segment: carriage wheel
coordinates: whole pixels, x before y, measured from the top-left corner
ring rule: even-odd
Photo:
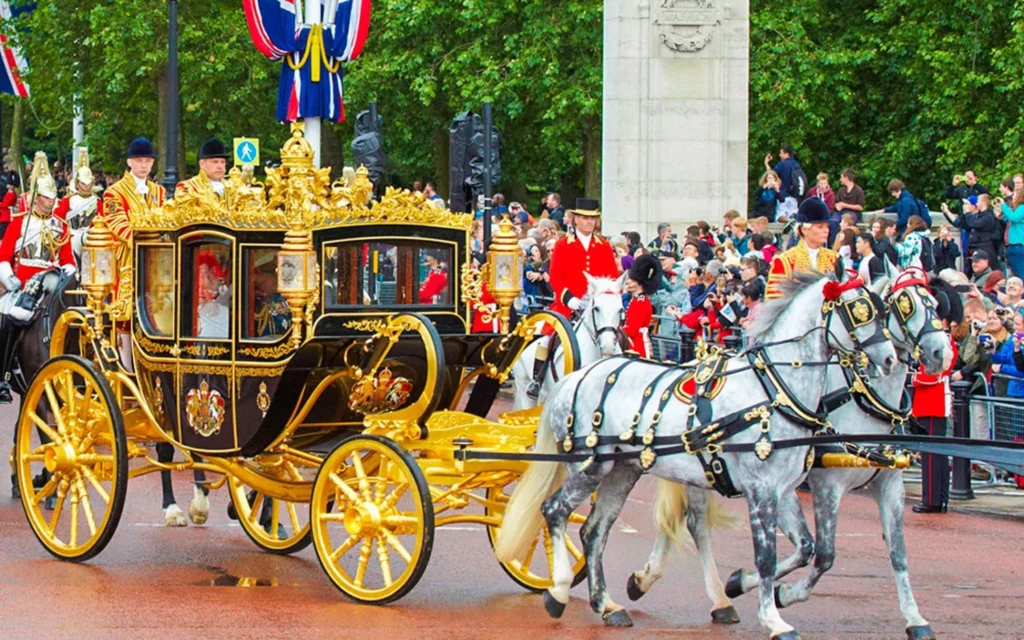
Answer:
[[[312,541],[309,522],[309,511],[304,503],[297,503],[273,498],[248,486],[233,476],[229,476],[228,481],[229,492],[235,512],[243,529],[251,540],[264,551],[280,555],[289,555],[305,549]],[[288,472],[289,479],[295,481],[303,481],[302,473],[296,469]]]
[[[551,578],[553,560],[550,535],[545,524],[521,559],[511,562],[499,564],[510,578],[526,590],[539,594],[554,584]],[[573,559],[573,587],[586,579],[586,559],[583,552],[574,542],[580,539],[579,532],[586,519],[585,515],[575,512],[570,515],[565,536],[565,540],[570,554]],[[489,503],[507,504],[510,496],[506,491],[507,486],[488,488],[486,497]],[[487,534],[493,550],[501,526],[487,526]],[[504,507],[498,509],[488,506],[485,514],[491,516],[496,515],[500,517],[504,514]]]
[[[381,604],[396,601],[411,591],[423,574],[430,557],[434,534],[434,513],[427,482],[412,456],[391,440],[371,435],[358,435],[344,441],[330,454],[317,474],[312,496],[310,516],[316,552],[321,564],[334,584],[349,597],[362,603]]]
[[[33,379],[24,398],[16,429],[17,479],[25,512],[36,537],[50,553],[61,559],[85,561],[100,553],[110,540],[122,514],[128,479],[127,446],[123,420],[108,382],[85,360],[76,356],[61,356],[47,362]],[[53,511],[43,510],[48,498],[55,498]]]

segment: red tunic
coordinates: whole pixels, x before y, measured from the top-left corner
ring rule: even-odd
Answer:
[[[11,222],[12,216],[11,207],[15,205],[17,198],[17,196],[14,191],[8,190],[0,201],[0,223]]]
[[[500,323],[497,311],[497,306],[496,301],[490,293],[486,285],[483,285],[480,301],[494,311],[494,315],[491,322],[484,322],[483,314],[472,309],[472,333],[498,333],[500,330]]]
[[[649,298],[643,294],[637,294],[631,300],[626,310],[623,331],[630,341],[629,349],[636,352],[643,358],[651,358],[653,354],[650,338],[650,327],[653,316],[653,306]]]
[[[610,244],[597,236],[592,236],[589,249],[584,248],[583,243],[571,233],[556,243],[551,257],[549,275],[552,288],[555,294],[555,300],[549,309],[568,318],[572,315],[566,304],[573,297],[582,298],[588,290],[588,283],[584,272],[591,276],[617,279],[620,275],[616,258]]]
[[[421,286],[419,293],[419,300],[421,304],[434,304],[436,296],[440,296],[446,292],[448,287],[448,277],[447,272],[440,268],[435,268],[430,271],[428,276]]]
[[[67,265],[76,265],[68,238],[66,226],[63,221],[53,216],[44,219],[34,215],[23,215],[13,219],[0,244],[0,262],[10,263],[15,276],[24,283],[33,276],[43,271]],[[56,256],[51,255],[49,249],[40,239],[40,230],[45,224],[55,236],[63,241]],[[27,222],[29,226],[29,237],[22,241]]]
[[[958,357],[958,349],[955,341],[949,340],[953,351],[952,363],[949,369],[938,375],[926,374],[923,366],[913,375],[913,384],[914,390],[912,408],[912,414],[918,418],[941,418],[950,417],[951,399],[949,392],[949,379]]]

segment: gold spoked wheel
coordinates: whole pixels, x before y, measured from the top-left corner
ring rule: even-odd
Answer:
[[[360,434],[342,442],[328,457],[318,473],[313,491],[310,512],[315,549],[321,564],[334,584],[350,598],[363,603],[382,604],[395,601],[407,594],[417,583],[426,567],[431,553],[434,533],[433,507],[425,478],[411,455],[390,439]]]
[[[545,525],[521,558],[515,561],[500,564],[505,573],[514,581],[528,591],[539,593],[552,586],[551,576],[553,560],[550,535]],[[579,532],[586,519],[585,515],[573,512],[570,517],[565,535],[565,540],[570,554],[573,559],[573,587],[586,579],[586,558],[577,544],[580,539]],[[487,504],[501,504],[501,508],[487,506],[487,516],[504,515],[504,506],[509,501],[511,484],[504,487],[487,489]],[[488,526],[487,533],[490,544],[494,548],[500,527]]]
[[[76,356],[62,356],[51,360],[36,374],[24,398],[15,433],[17,477],[25,512],[35,535],[49,552],[59,558],[84,562],[101,552],[113,535],[122,513],[128,478],[126,439],[122,417],[108,383],[86,360]],[[46,509],[48,498],[56,500],[52,511]]]
[[[264,551],[281,555],[293,554],[306,548],[311,542],[308,507],[303,503],[296,503],[271,497],[250,487],[234,477],[228,477],[228,486],[233,509],[242,527],[251,540]],[[311,481],[311,476],[316,472],[296,461],[292,461],[282,455],[275,467],[269,471],[272,476],[294,482]]]

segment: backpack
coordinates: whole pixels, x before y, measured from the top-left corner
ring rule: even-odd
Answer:
[[[927,205],[924,201],[920,199],[916,199],[916,202],[919,214],[930,229],[932,225],[932,221],[931,217],[930,212]]]
[[[922,236],[921,239],[921,250],[920,259],[922,268],[929,273],[933,273],[935,268],[934,246],[932,241],[930,238]]]
[[[791,196],[801,199],[806,195],[808,180],[806,175],[800,165],[794,163],[794,167],[791,171]]]

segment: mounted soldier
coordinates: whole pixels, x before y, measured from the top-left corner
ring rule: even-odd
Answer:
[[[225,191],[223,179],[227,170],[227,160],[231,155],[225,145],[216,137],[203,143],[199,151],[199,162],[200,172],[195,176],[178,184],[176,190],[176,196],[179,200],[186,196],[198,196],[206,194],[223,204]]]
[[[616,279],[620,276],[616,257],[609,243],[594,233],[601,215],[598,199],[581,199],[576,200],[576,209],[569,212],[573,215],[574,225],[566,237],[557,241],[552,253],[550,267],[550,281],[556,299],[549,309],[571,319],[583,306],[582,299],[587,292],[589,284],[587,277]],[[550,327],[546,327],[546,337],[542,338],[536,351],[532,379],[526,390],[527,396],[535,400],[539,397],[549,358]]]
[[[818,273],[827,274],[836,272],[839,254],[827,247],[830,225],[830,213],[821,199],[811,198],[800,204],[796,218],[798,224],[796,230],[799,240],[797,246],[776,256],[772,262],[767,284],[765,299],[774,299],[782,296],[780,288],[781,283],[793,279],[793,273]]]
[[[71,186],[74,191],[71,195],[61,200],[54,211],[54,215],[66,220],[70,229],[71,247],[77,261],[80,257],[86,234],[95,216],[102,213],[102,201],[94,190],[94,177],[89,164],[88,150],[82,146],[78,151],[78,156],[74,164]]]
[[[31,185],[26,204],[26,211],[14,217],[0,244],[0,281],[8,292],[0,301],[2,324],[0,328],[0,403],[10,403],[12,399],[10,382],[11,364],[22,328],[32,323],[46,295],[55,291],[60,278],[45,278],[51,274],[74,276],[76,266],[70,243],[70,231],[65,221],[53,213],[58,191],[55,182],[50,174],[45,153],[39,152],[35,157]]]

